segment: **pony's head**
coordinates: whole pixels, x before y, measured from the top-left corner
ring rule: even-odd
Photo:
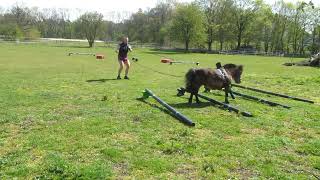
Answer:
[[[243,65],[240,65],[238,66],[234,64],[226,64],[223,66],[226,71],[229,72],[233,79],[237,84],[240,84],[241,82],[241,77],[243,70]]]

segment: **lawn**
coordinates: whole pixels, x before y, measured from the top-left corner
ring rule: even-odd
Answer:
[[[106,48],[101,45],[93,49],[67,44],[10,44],[0,43],[0,52],[0,179],[37,179],[154,179],[225,179],[229,178],[240,179],[254,178],[289,179],[320,179],[320,98],[319,94],[320,76],[320,69],[305,67],[287,67],[280,65],[291,59],[275,57],[189,54],[143,49],[137,49],[129,57],[139,57],[139,62],[133,62],[129,80],[115,80],[118,66],[114,49]],[[243,85],[258,88],[313,100],[315,105],[238,89],[239,92],[257,96],[291,106],[291,109],[269,106],[240,98],[234,100],[230,99],[230,104],[252,113],[254,117],[249,118],[222,110],[205,102],[191,105],[187,104],[187,97],[176,97],[176,89],[184,85],[184,73],[194,65],[189,64],[171,65],[160,63],[161,56],[181,60],[200,61],[200,67],[214,67],[216,62],[244,64]],[[157,95],[196,123],[196,127],[188,127],[178,121],[164,110],[156,101],[150,98],[144,102],[138,99],[145,88],[149,88]],[[99,61],[91,56],[66,56],[71,51],[78,52],[95,52],[104,53],[106,57],[105,61]],[[224,100],[223,92],[214,91],[206,95],[220,101]]]

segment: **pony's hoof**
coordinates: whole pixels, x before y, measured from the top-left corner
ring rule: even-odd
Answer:
[[[225,104],[229,104],[229,101],[225,101]]]

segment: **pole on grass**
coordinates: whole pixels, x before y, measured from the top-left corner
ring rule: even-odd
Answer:
[[[253,91],[262,93],[276,96],[285,98],[294,100],[308,103],[312,103],[313,105],[314,101],[304,99],[290,96],[276,93],[267,91],[254,88],[248,87],[243,86],[235,84],[232,84],[232,86],[244,89],[247,89]]]
[[[253,117],[253,115],[249,112],[241,111],[238,109],[228,104],[221,102],[218,101],[213,99],[200,94],[198,94],[198,98],[199,97],[208,101],[212,103],[220,106],[221,108],[238,113],[239,113],[244,116],[249,117]],[[177,96],[182,96],[184,95],[186,91],[184,87],[183,89],[182,87],[178,89],[177,88],[178,92]]]
[[[232,111],[242,115],[246,117],[253,117],[253,115],[249,112],[241,111],[238,109],[228,104],[220,102],[211,98],[205,96],[200,94],[198,94],[198,98],[199,97],[208,101],[214,104],[220,105],[221,107],[230,111]]]
[[[158,97],[151,91],[149,89],[145,89],[145,91],[143,93],[143,99],[146,99],[151,96],[153,98],[168,110],[179,120],[187,125],[191,126],[195,126],[195,123],[191,122],[193,121],[191,120],[179,112],[169,105],[164,101]]]
[[[274,102],[267,100],[252,96],[244,94],[238,92],[232,91],[233,94],[249,99],[257,101],[262,103],[267,104],[271,106],[280,106],[284,108],[288,109],[292,108],[290,106],[284,105]]]

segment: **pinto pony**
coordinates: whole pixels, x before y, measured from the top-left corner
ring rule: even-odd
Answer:
[[[215,69],[205,68],[207,69],[201,68],[203,69],[191,69],[187,72],[185,76],[186,80],[186,91],[190,93],[189,103],[192,103],[193,96],[195,95],[196,99],[196,102],[199,103],[200,102],[198,98],[198,93],[201,86],[204,85],[207,90],[213,89],[214,90],[219,90],[224,89],[225,93],[225,103],[229,103],[228,98],[228,92],[234,100],[234,97],[231,91],[231,83],[233,79],[237,84],[241,83],[241,77],[243,70],[243,66],[241,65],[238,66],[234,64],[227,64],[222,67],[224,68]]]

